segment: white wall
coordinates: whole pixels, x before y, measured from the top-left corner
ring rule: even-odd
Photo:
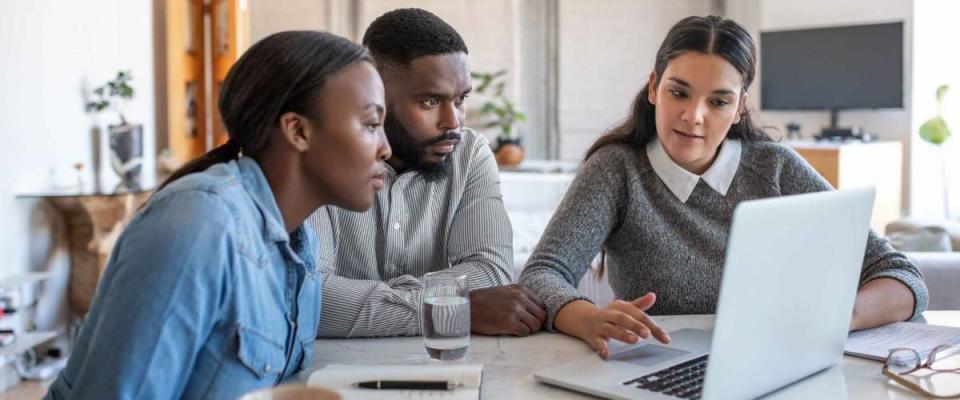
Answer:
[[[419,7],[434,13],[458,31],[463,38],[469,50],[470,70],[480,72],[493,72],[500,69],[509,69],[512,79],[518,75],[519,60],[516,51],[516,32],[515,23],[516,15],[515,0],[452,1],[444,0],[365,0],[361,8],[358,23],[359,40],[371,22],[382,14],[394,9],[410,7]]]
[[[508,90],[513,98],[517,98],[515,81],[521,72],[518,46],[517,27],[518,0],[480,0],[460,1],[438,0],[357,0],[352,7],[349,0],[286,0],[282,1],[250,0],[251,24],[251,38],[253,42],[275,32],[293,29],[306,29],[325,30],[359,42],[370,23],[379,16],[393,9],[415,7],[427,10],[437,15],[457,30],[467,44],[471,71],[492,72],[503,69],[508,69],[510,74]],[[475,96],[468,101],[467,126],[475,127],[476,108],[483,103]],[[489,131],[487,137],[494,138],[497,132]]]
[[[268,0],[248,0],[250,8],[251,44],[256,42],[273,33],[289,30],[328,30],[328,1],[312,0],[286,0],[282,1]]]
[[[705,0],[662,1],[658,0],[615,0],[595,1],[561,0],[559,23],[559,101],[560,159],[581,160],[587,148],[609,128],[627,116],[631,104],[652,70],[656,52],[670,27],[682,18],[692,15],[706,15],[710,9],[710,2]]]
[[[134,77],[135,98],[126,108],[127,119],[144,124],[145,155],[144,176],[149,177],[154,169],[154,103],[153,24],[152,3],[146,0],[90,0],[81,2],[49,0],[0,0],[0,52],[4,60],[0,63],[0,155],[0,276],[24,271],[33,268],[28,253],[32,235],[44,227],[31,228],[31,215],[38,205],[36,201],[16,199],[16,194],[43,191],[76,183],[78,176],[72,165],[79,162],[85,165],[83,179],[88,184],[92,181],[91,160],[93,151],[90,132],[97,119],[104,124],[116,122],[116,117],[108,113],[95,118],[85,113],[83,91],[114,77],[118,69],[129,69]],[[103,157],[103,183],[110,187],[118,181]]]
[[[914,2],[914,41],[913,54],[915,74],[912,81],[913,103],[911,123],[911,158],[913,162],[910,176],[912,185],[910,213],[916,216],[938,218],[944,217],[942,190],[941,150],[946,163],[950,197],[950,213],[953,218],[960,217],[960,52],[957,40],[960,36],[960,27],[955,19],[960,13],[960,2],[948,0],[924,0]],[[952,92],[948,97],[943,109],[943,115],[954,136],[939,148],[922,140],[918,133],[921,125],[936,114],[935,89],[942,84],[949,84]]]
[[[659,0],[608,0],[591,2],[578,0],[559,0],[559,103],[560,157],[567,159],[580,159],[588,146],[610,126],[626,115],[629,105],[652,66],[655,52],[669,27],[679,19],[692,14],[703,15],[709,11],[710,0],[663,1]],[[523,38],[521,0],[357,0],[354,20],[357,41],[372,20],[391,9],[406,7],[420,7],[437,14],[461,33],[470,50],[471,70],[493,72],[504,68],[510,71],[510,92],[513,98],[522,100],[517,79],[522,76],[537,79],[521,69],[523,57],[537,57],[537,49],[522,49]],[[265,0],[250,0],[252,36],[256,40],[279,30],[299,28],[327,29],[331,22],[352,17],[348,14],[331,15],[330,4],[342,5],[342,0],[313,1],[295,0],[272,2]],[[468,104],[468,126],[477,126],[475,106],[481,104],[480,97],[474,96]],[[529,132],[530,123],[518,126],[521,136],[545,136],[545,132]],[[537,112],[535,104],[525,111]],[[488,137],[496,136],[496,132],[489,131]]]

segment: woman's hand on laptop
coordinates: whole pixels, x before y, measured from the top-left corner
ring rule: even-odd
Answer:
[[[669,343],[670,339],[666,332],[656,324],[650,316],[645,313],[656,301],[655,293],[648,293],[632,301],[617,300],[601,309],[586,301],[579,300],[571,302],[561,308],[556,317],[554,325],[559,330],[583,340],[596,350],[602,358],[609,357],[608,339],[616,339],[626,343],[637,343],[641,338],[645,339],[652,336],[664,344]]]

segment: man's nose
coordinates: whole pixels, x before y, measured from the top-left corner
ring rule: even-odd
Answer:
[[[451,102],[446,102],[441,106],[440,113],[440,118],[438,122],[438,128],[444,131],[458,130],[460,128],[461,118],[461,112],[457,106]]]

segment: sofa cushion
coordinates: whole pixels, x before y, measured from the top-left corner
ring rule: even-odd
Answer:
[[[941,252],[939,253],[907,253],[906,255],[917,264],[928,288],[929,297],[928,310],[960,310],[960,253],[953,253]]]
[[[940,227],[930,227],[913,228],[892,232],[888,232],[887,237],[894,249],[904,252],[949,252],[953,250],[951,242],[946,230]]]
[[[908,217],[889,223],[885,228],[885,232],[888,237],[895,232],[908,231],[931,227],[943,229],[951,241],[951,248],[956,251],[960,251],[960,221],[952,220]]]

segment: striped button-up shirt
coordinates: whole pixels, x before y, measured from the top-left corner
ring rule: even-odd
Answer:
[[[483,136],[465,128],[459,145],[448,157],[452,158],[449,173],[442,179],[430,181],[414,170],[398,174],[388,166],[383,189],[377,193],[373,207],[366,212],[358,213],[334,207],[323,207],[308,219],[308,223],[318,234],[323,274],[322,309],[318,335],[324,337],[357,337],[419,335],[423,285],[420,278],[428,272],[447,270],[454,274],[467,274],[470,290],[508,284],[513,281],[512,258],[512,231],[501,196],[499,173],[487,140]]]

